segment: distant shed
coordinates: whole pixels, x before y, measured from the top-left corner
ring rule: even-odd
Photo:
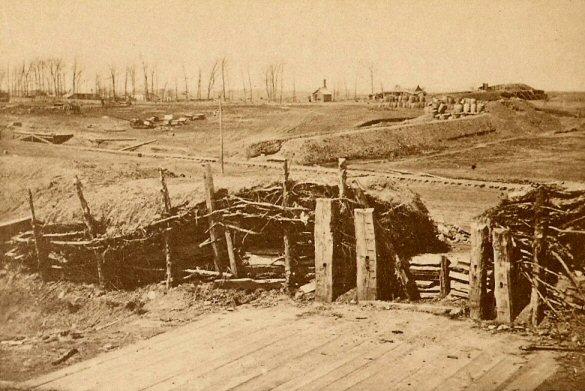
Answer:
[[[314,102],[332,102],[333,98],[332,93],[328,90],[326,82],[326,78],[323,81],[323,86],[314,91],[311,95],[310,101]]]

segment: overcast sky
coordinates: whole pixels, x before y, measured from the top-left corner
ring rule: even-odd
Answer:
[[[183,63],[188,71],[191,83],[195,83],[197,68],[202,67],[204,75],[216,57],[229,57],[232,88],[241,88],[240,73],[249,68],[258,88],[262,88],[262,70],[270,63],[285,63],[285,88],[289,88],[294,75],[298,89],[313,89],[327,77],[330,86],[343,90],[345,84],[352,90],[357,75],[359,91],[369,91],[368,63],[375,66],[375,88],[390,88],[396,84],[408,87],[420,84],[430,90],[454,90],[470,88],[481,83],[522,82],[547,90],[585,90],[585,1],[433,1],[429,0],[387,1],[364,0],[358,1],[222,1],[171,1],[87,0],[49,1],[0,0],[0,62],[12,64],[36,56],[58,55],[70,62],[76,56],[84,63],[88,74],[113,63],[120,66],[139,61],[141,55],[174,81],[174,74],[182,75]]]

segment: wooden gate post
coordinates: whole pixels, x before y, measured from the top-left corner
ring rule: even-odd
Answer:
[[[339,213],[339,204],[330,199],[325,199],[321,198],[316,200],[314,235],[315,255],[315,279],[316,283],[315,292],[315,300],[323,302],[332,302],[343,292],[344,284],[344,259],[340,251],[340,245],[338,235],[335,234],[335,226]]]
[[[215,195],[212,170],[210,163],[204,165],[204,178],[206,201],[207,212],[209,215],[210,238],[213,250],[215,271],[221,274],[223,265],[222,260],[221,249],[218,242],[221,240],[221,236],[219,228],[217,225],[218,221],[212,214],[215,208]]]
[[[44,239],[40,229],[37,224],[33,200],[32,190],[28,189],[28,193],[29,203],[31,214],[31,224],[35,241],[35,249],[37,257],[37,264],[40,277],[43,281],[47,281],[48,277],[48,270],[47,251],[45,247]]]
[[[356,247],[357,269],[357,297],[358,301],[377,300],[379,295],[378,288],[378,255],[376,241],[375,228],[373,215],[374,209],[369,207],[368,209],[354,209],[354,216]]]
[[[172,237],[171,236],[171,226],[168,222],[163,235],[164,237],[165,258],[166,264],[166,288],[168,289],[175,285],[175,267],[173,264],[171,244]],[[164,170],[160,168],[161,191],[164,209],[164,217],[169,217],[171,214],[171,203],[169,194],[165,179]]]
[[[440,293],[441,297],[445,297],[449,294],[451,289],[450,272],[449,265],[450,267],[450,262],[448,258],[444,255],[442,255],[440,261],[440,272],[439,276],[440,284]]]
[[[291,288],[293,284],[292,277],[293,277],[292,268],[291,241],[289,229],[285,225],[283,236],[284,258],[285,274],[286,284],[287,288]],[[284,158],[283,163],[283,174],[282,191],[283,189],[282,203],[285,208],[289,206],[289,197],[288,193],[289,189],[289,173],[288,160]]]
[[[546,209],[547,197],[545,189],[541,187],[537,190],[534,208],[535,222],[533,243],[532,246],[533,254],[532,277],[532,287],[530,301],[530,306],[531,322],[533,326],[538,326],[543,316],[543,301],[540,296],[544,294],[542,289],[540,280],[544,280],[544,269],[546,266],[546,255],[547,251],[546,244],[547,228],[546,219],[548,214]]]
[[[346,190],[347,168],[346,159],[344,158],[339,158],[338,161],[338,171],[339,169],[338,178],[339,182],[338,184],[339,194],[339,198],[342,199],[346,197]]]
[[[78,177],[76,175],[75,180],[75,185],[77,193],[80,203],[82,209],[84,221],[87,228],[89,237],[92,239],[96,238],[98,234],[97,228],[97,224],[91,213],[89,206],[87,202],[84,197],[82,189],[82,185]],[[105,253],[100,254],[98,250],[94,250],[94,253],[96,261],[97,270],[99,285],[104,289],[106,285],[106,281],[104,273],[103,268]]]
[[[494,260],[494,291],[496,306],[496,321],[503,323],[510,323],[514,320],[513,281],[512,277],[514,272],[512,262],[512,243],[510,229],[498,228],[493,230],[492,236],[493,240]]]
[[[470,315],[472,319],[485,319],[488,317],[487,288],[487,261],[491,258],[492,246],[490,245],[489,230],[488,224],[476,222],[472,227],[471,234],[471,252],[469,282],[469,301]]]

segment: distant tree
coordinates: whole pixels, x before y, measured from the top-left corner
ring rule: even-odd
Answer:
[[[371,94],[375,93],[374,92],[374,67],[373,63],[370,63],[368,67],[370,76],[371,86]]]
[[[108,68],[111,81],[112,89],[112,96],[115,101],[117,97],[116,94],[116,84],[117,70],[115,66],[116,65],[110,64]]]
[[[80,65],[77,59],[77,57],[75,57],[73,61],[71,72],[72,76],[72,80],[71,78],[72,84],[71,93],[74,94],[78,91],[77,90],[83,71],[83,69]]]
[[[150,100],[149,90],[148,85],[149,87],[148,80],[148,65],[143,59],[142,62],[142,66],[144,82],[144,92],[145,100],[148,101]]]
[[[188,78],[184,64],[183,65],[183,74],[184,78],[185,94],[185,98],[188,102],[189,98],[188,79]]]
[[[197,92],[197,100],[201,100],[201,83],[202,79],[201,68],[198,68],[198,75]]]
[[[207,92],[207,99],[211,99],[211,93],[213,89],[215,83],[215,79],[217,74],[218,68],[219,63],[218,60],[215,60],[210,71],[208,79]]]
[[[228,69],[228,62],[227,57],[222,57],[220,61],[221,74],[222,84],[222,96],[225,101],[226,98],[226,81]]]

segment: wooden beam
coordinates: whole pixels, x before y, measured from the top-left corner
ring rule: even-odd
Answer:
[[[315,279],[316,283],[315,294],[315,300],[322,302],[332,302],[343,292],[344,287],[343,270],[343,258],[339,252],[339,246],[338,239],[334,232],[340,206],[331,199],[320,198],[316,200],[314,235],[315,257]]]
[[[338,184],[339,194],[339,198],[341,199],[346,197],[346,190],[347,168],[346,159],[344,158],[339,158],[338,161],[338,170],[339,168],[338,179],[339,183]]]
[[[285,274],[286,284],[289,289],[292,288],[293,282],[292,262],[291,247],[291,234],[286,224],[284,227],[283,240],[285,268]],[[288,160],[284,158],[283,163],[283,174],[282,191],[283,189],[282,203],[284,208],[288,207],[289,203],[288,196],[289,188],[289,173]]]
[[[441,297],[446,297],[450,292],[451,288],[450,269],[449,270],[450,263],[449,259],[445,255],[441,255],[440,264],[440,268],[439,277]]]
[[[171,225],[167,221],[166,228],[163,233],[164,241],[164,247],[166,267],[166,288],[169,289],[175,285],[175,267],[173,263],[172,250],[171,244],[172,240],[171,231]],[[171,202],[170,197],[166,183],[164,171],[161,167],[159,169],[161,184],[161,192],[164,210],[163,217],[167,217],[171,215]]]
[[[489,315],[487,292],[487,264],[492,255],[492,247],[490,243],[488,224],[476,222],[472,227],[471,232],[471,250],[469,282],[470,286],[469,291],[469,297],[470,317],[473,319],[486,319]]]
[[[238,268],[239,270],[237,259],[234,250],[232,238],[232,234],[231,234],[230,230],[226,229],[225,231],[226,245],[229,258],[231,274],[235,277],[237,278],[238,276]]]
[[[510,230],[505,228],[498,228],[493,230],[492,235],[492,239],[494,255],[494,274],[495,286],[494,291],[496,307],[496,321],[503,323],[511,323],[514,319],[513,287],[512,246],[512,240]]]
[[[93,240],[98,236],[97,223],[93,217],[90,210],[89,206],[83,194],[82,185],[78,177],[76,175],[75,180],[75,184],[76,190],[80,203],[83,215],[84,221],[86,225],[89,237]],[[104,289],[106,285],[106,281],[103,268],[105,252],[101,254],[96,250],[94,250],[94,253],[96,261],[96,265],[98,277],[99,285]]]
[[[367,300],[375,300],[379,299],[378,290],[378,254],[376,242],[375,228],[373,215],[374,209],[370,208],[367,209],[354,209],[355,239],[356,237],[357,279],[357,297],[358,301]]]
[[[534,206],[534,214],[535,218],[534,235],[532,246],[533,254],[532,279],[532,287],[530,301],[530,308],[531,322],[533,326],[538,326],[543,316],[543,301],[541,297],[546,292],[541,288],[541,281],[545,280],[544,269],[547,265],[546,258],[547,249],[546,242],[548,233],[546,220],[548,215],[548,211],[546,207],[547,199],[546,190],[541,186],[537,191]]]
[[[45,242],[42,234],[39,227],[38,228],[35,212],[32,193],[30,189],[28,189],[28,197],[31,215],[31,219],[30,220],[32,228],[35,241],[35,250],[37,258],[37,262],[38,270],[40,276],[43,281],[48,281],[48,264],[47,251],[45,247]]]
[[[119,149],[119,151],[131,151],[136,149],[139,147],[153,143],[157,141],[156,139],[152,139],[154,140],[150,140],[136,144]]]
[[[217,220],[211,212],[213,212],[215,208],[215,195],[212,170],[210,164],[204,164],[204,180],[206,199],[207,213],[209,214],[210,240],[212,245],[214,257],[214,267],[217,272],[223,272],[223,266],[221,250],[218,242],[221,237],[220,227],[217,223]]]

